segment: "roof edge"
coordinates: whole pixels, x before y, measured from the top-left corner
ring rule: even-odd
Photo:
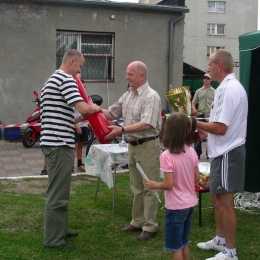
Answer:
[[[189,9],[186,7],[175,6],[163,5],[156,5],[137,3],[119,2],[107,1],[99,0],[101,1],[87,0],[43,0],[14,0],[12,1],[8,0],[7,3],[21,3],[25,4],[26,2],[29,3],[39,4],[46,5],[48,4],[53,5],[63,5],[88,6],[109,7],[111,7],[119,9],[127,9],[146,10],[162,12],[173,12],[188,13]]]

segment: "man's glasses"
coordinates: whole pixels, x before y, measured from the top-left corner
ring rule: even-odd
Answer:
[[[203,79],[208,80],[210,80],[210,78],[205,76],[204,78],[203,76]]]

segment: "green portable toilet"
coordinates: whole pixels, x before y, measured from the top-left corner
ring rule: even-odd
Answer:
[[[260,128],[260,115],[258,109],[259,104],[260,100],[260,75],[259,71],[260,55],[260,30],[255,32],[248,33],[239,36],[240,74],[240,81],[246,90],[248,97],[248,102],[249,106],[248,115],[247,136],[246,143],[246,166],[245,187],[245,191],[252,192],[259,192],[260,190],[259,150],[260,146],[260,133],[258,132]]]

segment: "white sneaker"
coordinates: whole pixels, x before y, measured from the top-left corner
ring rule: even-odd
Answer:
[[[205,259],[206,260],[238,260],[238,258],[236,254],[233,258],[232,258],[228,256],[226,251],[224,249],[223,251],[215,255],[214,257]]]
[[[220,251],[220,252],[224,250],[225,246],[226,245],[217,245],[214,241],[214,239],[211,240],[207,242],[202,242],[197,244],[197,247],[201,248],[199,249],[208,250],[213,250]]]

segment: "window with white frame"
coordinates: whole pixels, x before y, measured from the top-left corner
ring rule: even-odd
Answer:
[[[226,2],[224,1],[208,1],[208,12],[221,13],[225,13],[226,11]]]
[[[103,33],[83,32],[79,32],[57,31],[56,48],[56,68],[58,69],[61,65],[63,56],[65,52],[71,49],[76,49],[82,53],[85,58],[85,62],[82,68],[81,73],[81,78],[88,82],[99,82],[114,81],[114,38],[115,38],[113,33]]]
[[[216,50],[222,49],[226,49],[225,48],[224,46],[207,46],[207,55],[208,59]]]
[[[225,35],[225,25],[223,24],[207,24],[207,34],[210,35]]]

